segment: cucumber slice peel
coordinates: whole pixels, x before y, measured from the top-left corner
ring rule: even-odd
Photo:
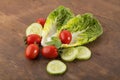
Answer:
[[[78,52],[78,53],[76,57],[76,59],[81,60],[88,60],[91,56],[91,52],[87,47],[83,46],[79,46],[78,48],[77,46]]]
[[[68,49],[63,49],[63,53],[61,53],[61,58],[65,61],[69,62],[73,61],[76,57],[78,52],[77,49],[73,48],[66,48]]]
[[[66,66],[62,61],[58,60],[53,60],[49,62],[47,66],[47,72],[50,74],[54,74],[54,75],[58,74],[62,74],[66,71],[67,67]]]

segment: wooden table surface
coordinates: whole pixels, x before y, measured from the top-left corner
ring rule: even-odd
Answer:
[[[0,80],[120,80],[120,28],[120,0],[0,0]],[[66,61],[65,63],[68,67],[68,68],[67,72],[63,75],[54,76],[47,74],[46,69],[46,67],[47,63],[51,60],[48,60],[40,56],[37,60],[30,61],[25,58],[24,55],[25,46],[23,42],[23,36],[25,35],[25,31],[27,27],[27,26],[36,21],[37,18],[42,17],[46,18],[49,13],[54,9],[58,7],[59,5],[63,5],[70,8],[75,14],[82,14],[88,12],[93,13],[100,21],[103,27],[104,31],[103,35],[100,37],[95,41],[87,45],[91,50],[92,52],[92,57],[90,60],[86,61],[78,61],[67,63]]]

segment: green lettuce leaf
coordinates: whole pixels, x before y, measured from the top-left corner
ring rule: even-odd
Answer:
[[[43,30],[42,35],[42,43],[41,41],[42,46],[46,46],[47,44],[46,43],[52,40],[50,39],[55,36],[56,36],[57,31],[61,29],[61,27],[67,23],[70,19],[74,17],[74,14],[70,11],[71,10],[62,6],[59,6],[59,7],[51,12],[48,16]]]
[[[62,47],[69,47],[82,45],[93,41],[103,33],[103,31],[101,25],[98,20],[94,17],[93,16],[92,14],[88,13],[81,15],[77,15],[77,16],[69,20],[66,25],[65,25],[58,31],[60,32],[62,30],[67,30],[71,32],[72,34],[72,42],[71,40],[70,44],[62,44]]]

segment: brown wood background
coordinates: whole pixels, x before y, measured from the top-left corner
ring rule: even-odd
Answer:
[[[120,80],[120,28],[120,0],[0,0],[0,80]],[[103,27],[104,31],[103,35],[95,41],[87,45],[92,51],[92,57],[90,60],[86,61],[77,61],[69,63],[64,62],[67,64],[68,68],[67,72],[64,75],[54,76],[47,74],[46,69],[46,65],[50,61],[42,57],[40,57],[36,60],[31,61],[26,59],[24,56],[24,51],[25,47],[23,41],[23,37],[25,34],[25,30],[27,26],[36,21],[37,18],[42,17],[46,18],[49,13],[50,12],[54,9],[58,7],[59,5],[63,5],[70,8],[75,14],[82,14],[88,12],[93,13],[100,21]]]

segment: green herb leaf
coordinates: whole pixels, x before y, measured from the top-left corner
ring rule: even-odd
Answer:
[[[59,38],[57,37],[53,37],[50,39],[53,39],[45,44],[49,45],[53,45],[57,47],[58,48],[60,48],[62,44]]]

